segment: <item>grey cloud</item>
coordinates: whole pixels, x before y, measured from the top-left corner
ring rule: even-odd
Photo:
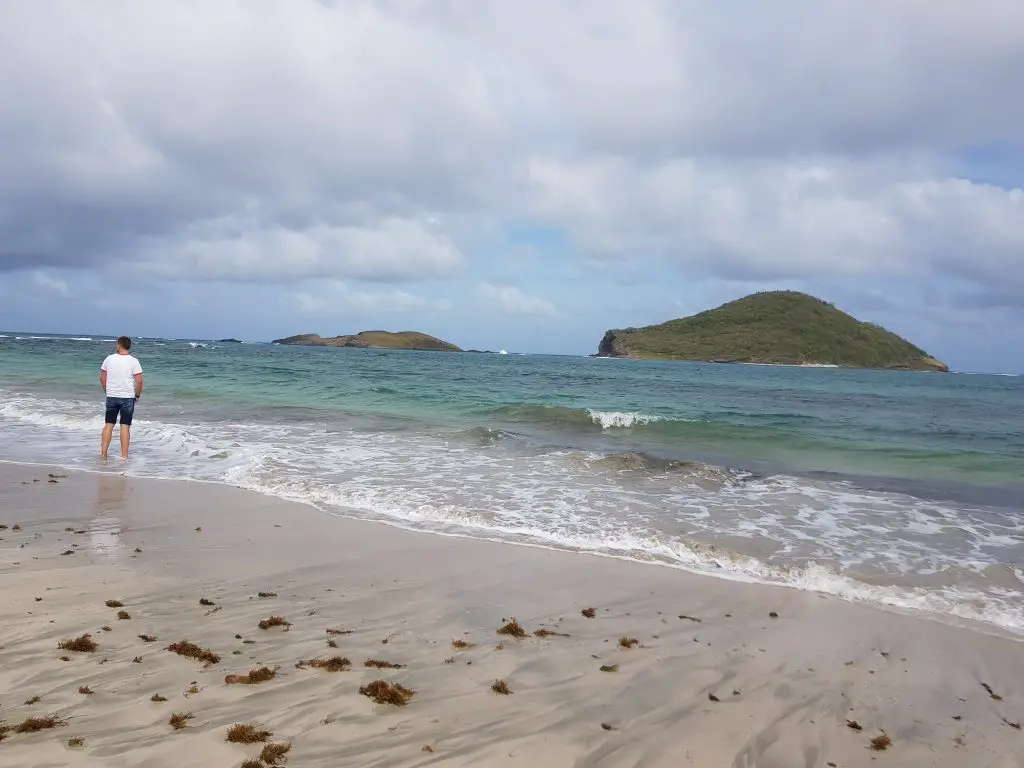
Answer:
[[[1014,0],[955,3],[780,0],[776,3],[646,0],[322,2],[291,0],[142,3],[112,0],[99,9],[76,2],[6,3],[0,42],[0,187],[0,270],[131,265],[154,279],[279,281],[329,277],[396,282],[450,275],[499,236],[493,222],[509,216],[565,228],[584,257],[623,262],[660,258],[722,278],[763,280],[881,273],[956,276],[987,290],[1023,295],[1021,194],[947,177],[948,152],[992,142],[1024,146],[1024,5]]]
[[[591,150],[654,157],[680,153],[765,155],[780,152],[841,152],[933,148],[943,149],[966,142],[1021,141],[1024,105],[1018,96],[1024,86],[1024,6],[1014,0],[982,0],[977,3],[938,3],[916,0],[889,2],[782,0],[775,2],[676,0],[533,2],[509,3],[493,0],[468,5],[450,0],[444,21],[502,51],[518,66],[544,83]],[[437,4],[415,5],[393,0],[393,7],[418,7],[423,21],[437,13]]]
[[[685,160],[645,167],[612,157],[573,165],[554,160],[536,160],[533,169],[535,215],[564,223],[578,245],[599,259],[620,260],[631,254],[649,254],[722,277],[771,279],[876,274],[930,276],[955,275],[989,287],[1014,285],[1024,293],[1024,193],[956,179],[927,177],[923,168],[908,169],[900,162],[869,164],[834,159],[815,162],[697,162]]]

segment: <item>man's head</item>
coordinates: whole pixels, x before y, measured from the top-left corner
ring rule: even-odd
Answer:
[[[132,343],[131,339],[126,336],[120,336],[117,340],[117,345],[120,350],[127,352],[131,349]]]

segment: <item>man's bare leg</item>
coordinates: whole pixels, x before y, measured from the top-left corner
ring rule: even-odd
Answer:
[[[122,425],[120,427],[120,436],[121,456],[122,460],[127,460],[128,456],[130,440],[130,425]]]
[[[115,425],[109,424],[105,424],[103,429],[101,441],[101,458],[106,460],[109,446],[112,439],[113,427]]]

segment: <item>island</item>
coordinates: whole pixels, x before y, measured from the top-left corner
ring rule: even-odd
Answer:
[[[353,335],[343,335],[332,337],[322,337],[317,334],[302,334],[274,340],[272,344],[330,347],[342,347],[372,349],[384,349],[461,352],[460,348],[450,343],[424,333],[413,331],[391,332],[379,330],[363,331]]]
[[[804,293],[793,291],[771,291],[752,294],[698,314],[650,326],[607,331],[599,345],[597,357],[736,363],[928,371],[949,371],[947,366],[910,342],[875,324],[860,321],[827,302]]]

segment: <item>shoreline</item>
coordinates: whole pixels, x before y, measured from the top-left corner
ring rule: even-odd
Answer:
[[[805,577],[795,582],[776,581],[741,570],[742,565],[755,572],[767,564],[740,553],[723,553],[734,563],[732,568],[722,567],[716,558],[693,565],[654,558],[646,559],[616,552],[573,548],[531,540],[518,540],[489,533],[490,529],[479,532],[448,531],[437,528],[419,527],[407,520],[361,516],[356,510],[328,509],[308,499],[275,494],[271,491],[237,485],[221,480],[209,480],[200,478],[124,475],[116,461],[111,462],[108,469],[86,469],[42,462],[23,462],[0,459],[0,472],[6,467],[29,467],[48,472],[52,470],[95,476],[121,476],[144,482],[193,484],[252,494],[289,505],[296,505],[328,518],[381,526],[413,535],[423,535],[539,550],[573,556],[583,556],[646,567],[653,566],[694,577],[724,581],[733,584],[789,590],[942,625],[1024,643],[1024,631],[971,615],[965,616],[953,610],[930,610],[911,604],[913,587],[902,585],[863,582],[816,564],[801,566],[795,571]],[[834,586],[833,591],[808,587],[806,578],[827,578]]]
[[[56,712],[69,725],[32,734],[9,733],[0,745],[0,757],[15,764],[134,766],[237,765],[260,750],[224,741],[232,723],[255,721],[291,746],[291,765],[715,766],[868,765],[1015,766],[1024,737],[1014,726],[1024,714],[1024,676],[1020,642],[782,587],[735,583],[638,563],[454,537],[432,536],[310,510],[309,506],[222,485],[59,470],[5,463],[0,466],[0,573],[4,579],[0,623],[0,720],[14,726],[26,717]],[[357,690],[376,679],[398,682],[417,692],[406,706],[376,705]],[[185,636],[222,657],[210,668],[163,650]],[[61,662],[56,642],[89,632],[100,650]],[[228,685],[223,678],[264,665],[278,668],[275,678],[256,685]],[[352,668],[336,673],[295,664],[338,653],[350,658]],[[519,639],[496,633],[514,615],[529,634]],[[256,623],[278,613],[292,626],[264,631]],[[194,714],[180,732],[167,725],[172,711]],[[404,666],[379,672],[362,666],[372,657]],[[132,618],[120,621],[103,602],[116,598]],[[511,696],[491,691],[495,679],[507,682]],[[884,751],[869,747],[882,734],[892,741]],[[637,646],[619,647],[619,638],[636,637]],[[453,638],[474,646],[453,650]],[[156,692],[170,701],[150,702]]]

